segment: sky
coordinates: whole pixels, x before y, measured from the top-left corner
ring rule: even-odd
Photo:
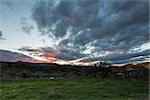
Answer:
[[[137,61],[143,61],[149,59],[150,42],[149,41],[149,0],[1,0],[0,3],[0,51],[1,61],[16,61],[43,62],[65,64],[87,64],[90,62],[103,61],[107,61],[113,63],[125,63]]]

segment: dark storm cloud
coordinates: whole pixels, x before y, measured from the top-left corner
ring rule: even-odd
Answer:
[[[52,48],[50,47],[42,47],[34,49],[34,48],[26,46],[24,46],[18,49],[18,50],[27,52],[38,53],[48,53],[56,51]]]
[[[121,60],[114,61],[111,63],[117,64],[130,63],[140,61],[138,62],[142,61],[146,60],[145,59],[150,57],[150,56],[139,56],[141,57],[137,57],[129,59]]]
[[[59,49],[59,53],[58,58],[66,60],[72,60],[84,57],[87,55],[83,54],[82,54],[78,51],[72,49],[64,48],[60,50]]]
[[[39,49],[34,49],[30,47],[26,46],[23,47],[19,48],[21,49],[17,49],[21,51],[32,52],[41,52],[41,50]]]
[[[115,52],[117,53],[110,54],[106,56],[100,57],[93,57],[89,58],[91,57],[84,59],[82,60],[84,61],[96,61],[100,60],[105,61],[112,61],[113,63],[117,62],[130,61],[145,59],[145,58],[149,58],[149,53],[150,55],[149,50],[145,50],[141,52],[130,53],[128,52],[120,53],[122,54]],[[140,59],[139,58],[140,56]]]
[[[149,55],[149,50],[145,50],[145,51],[134,53],[126,53],[128,52],[121,54],[114,54],[116,55],[112,54],[105,57],[103,58],[108,60],[111,61],[115,61],[122,60],[126,60],[132,58],[139,57],[140,56],[144,56],[142,57]]]
[[[49,47],[43,47],[35,49],[34,49],[30,47],[25,47],[27,46],[23,47],[19,49],[18,50],[26,52],[33,54],[35,54],[40,53],[44,55],[42,56],[47,55],[51,54],[49,55],[52,56],[53,56],[53,54],[57,55],[55,56],[57,59],[70,60],[71,60],[84,57],[86,55],[82,54],[81,54],[77,51],[72,50],[67,48],[61,48],[60,50]]]
[[[67,53],[70,57],[74,57],[74,55],[83,55],[82,57],[87,56],[82,53],[88,46],[94,46],[95,48],[92,52],[96,52],[120,49],[126,53],[126,51],[143,44],[148,42],[149,38],[149,23],[148,25],[149,19],[149,0],[123,0],[125,1],[117,0],[83,0],[85,1],[77,0],[61,0],[57,1],[53,0],[41,0],[35,4],[32,10],[32,17],[36,22],[39,29],[43,35],[48,35],[49,37],[53,36],[57,38],[61,38],[65,37],[70,28],[70,37],[61,41],[58,45],[59,46],[65,47],[61,49],[59,48],[60,52],[66,56],[66,52],[62,49],[66,48],[68,49]],[[133,56],[128,56],[131,57]]]

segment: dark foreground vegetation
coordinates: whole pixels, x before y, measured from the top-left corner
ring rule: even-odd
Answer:
[[[3,100],[148,100],[148,83],[142,80],[138,80],[128,79],[128,80],[104,78],[98,79],[94,79],[96,78],[90,79],[85,78],[83,79],[63,79],[43,80],[21,80],[1,81],[0,90],[0,99]]]
[[[148,80],[149,74],[149,63],[143,63],[134,65],[132,64],[128,64],[120,67],[114,66],[111,65],[111,64],[103,62],[97,63],[90,66],[82,66],[64,65],[52,64],[36,63],[38,64],[23,62],[1,62],[0,65],[0,78],[1,80],[5,80],[24,79],[30,79],[56,78],[78,78],[86,77],[93,78],[100,78],[104,77],[113,78],[142,78],[140,79],[147,78]]]
[[[89,66],[78,66],[68,65],[46,64],[37,64],[22,62],[0,62],[0,80],[1,78],[0,85],[0,100],[148,100],[148,88],[149,68],[149,63],[145,63],[139,64],[134,65],[130,64],[119,67],[103,62],[97,63],[93,65]]]

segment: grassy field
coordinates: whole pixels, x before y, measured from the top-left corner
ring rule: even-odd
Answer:
[[[149,90],[148,89],[148,84],[143,81],[139,80],[125,80],[105,79],[55,79],[53,80],[27,80],[1,81],[0,90],[0,95],[1,99],[0,100],[147,100]]]

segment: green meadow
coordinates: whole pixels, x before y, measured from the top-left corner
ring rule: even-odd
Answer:
[[[43,80],[21,80],[5,81],[1,81],[0,88],[0,100],[148,100],[149,90],[149,86],[147,82],[140,80],[131,80],[111,79],[107,79],[103,78],[105,79],[63,79]]]

